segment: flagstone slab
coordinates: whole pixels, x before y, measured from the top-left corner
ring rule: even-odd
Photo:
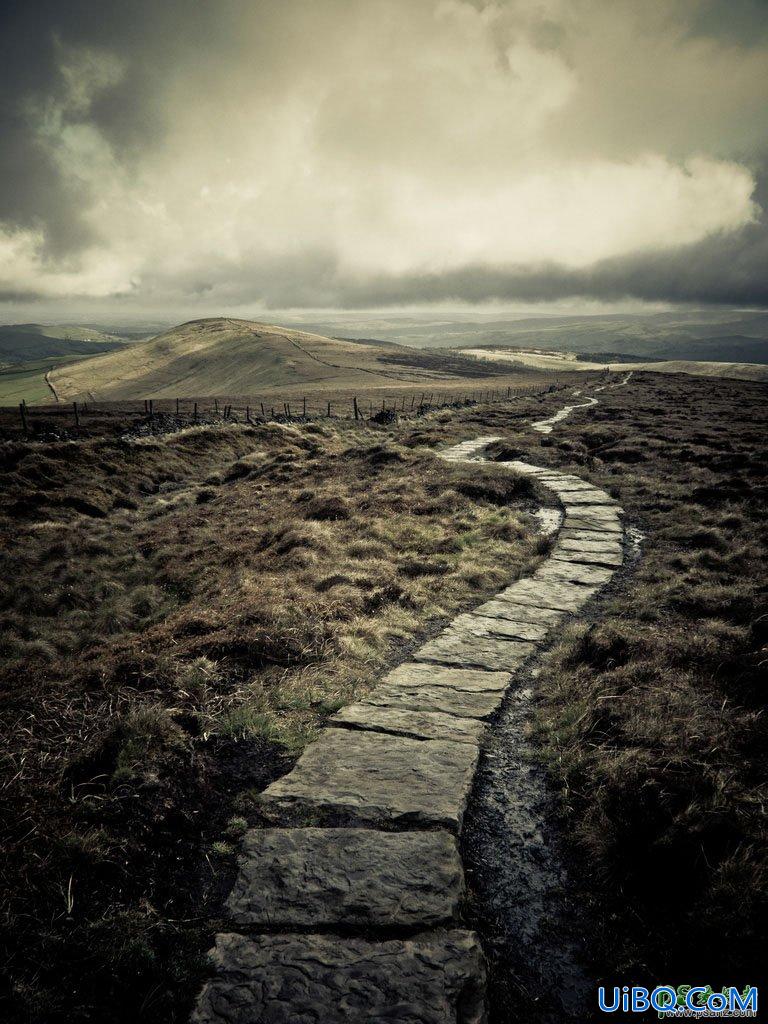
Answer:
[[[429,665],[410,661],[402,663],[384,676],[383,683],[428,683],[434,686],[446,687],[457,690],[475,692],[491,691],[496,692],[505,692],[510,680],[510,674],[506,672],[477,669],[462,669]]]
[[[609,582],[615,572],[611,569],[587,565],[578,562],[555,559],[551,559],[535,573],[534,578],[541,580],[557,580],[572,581],[583,585],[601,586]]]
[[[330,724],[391,733],[425,739],[438,739],[479,744],[485,728],[481,720],[474,718],[462,718],[442,712],[410,710],[377,705],[362,702],[347,706],[333,716]]]
[[[514,671],[528,658],[535,648],[534,644],[485,636],[480,636],[451,627],[434,640],[429,642],[417,650],[413,656],[416,660],[437,662],[443,664],[485,668],[491,670]]]
[[[565,613],[551,608],[541,607],[531,604],[520,603],[503,597],[497,597],[477,607],[473,613],[480,616],[501,619],[506,619],[518,623],[529,623],[552,627],[560,621]]]
[[[459,832],[479,753],[478,746],[468,743],[416,739],[375,732],[326,727],[317,740],[308,746],[291,772],[272,783],[259,795],[258,800],[268,813],[280,815],[286,823],[302,822],[319,813],[319,825],[331,820],[338,824],[379,825],[418,828],[444,827]]]
[[[460,615],[454,621],[451,628],[481,636],[497,637],[527,642],[535,642],[543,640],[550,631],[551,625],[527,621],[516,621],[512,619],[481,615],[481,607],[472,612]]]
[[[248,928],[292,931],[339,925],[382,928],[405,927],[421,929],[450,923],[456,919],[464,891],[463,871],[455,838],[444,831],[391,833],[359,828],[290,828],[253,830],[244,837],[236,882],[227,901],[228,916],[235,925]]]
[[[587,563],[602,564],[612,567],[620,566],[624,560],[623,547],[619,541],[605,541],[600,542],[568,539],[559,538],[551,551],[551,558],[569,558],[575,561],[582,561]]]
[[[622,542],[617,537],[611,537],[592,531],[586,531],[566,530],[559,534],[554,550],[569,550],[600,553],[616,553],[621,554],[623,550]]]
[[[621,552],[575,550],[567,548],[555,548],[550,557],[556,561],[565,561],[598,567],[619,568],[623,563],[623,556]]]
[[[560,611],[571,612],[578,611],[599,588],[588,589],[584,586],[565,581],[534,577],[518,581],[497,595],[497,599],[512,601],[522,604],[531,604]]]
[[[421,683],[391,683],[379,685],[366,699],[364,703],[395,709],[436,712],[463,718],[488,719],[497,709],[503,700],[504,690],[459,690],[437,684]]]
[[[562,532],[574,530],[585,530],[605,534],[611,534],[618,537],[622,535],[623,529],[617,516],[607,519],[584,515],[580,512],[566,513],[562,526]]]
[[[217,975],[207,983],[192,1014],[191,1024],[485,1024],[484,1000],[485,974],[482,951],[475,933],[454,929],[383,942],[371,942],[358,938],[329,935],[264,935],[251,939],[231,933],[218,934],[212,956]]]
[[[577,502],[564,501],[563,503],[566,510],[566,516],[570,514],[580,518],[597,520],[601,522],[616,523],[620,525],[619,513],[618,509],[615,505],[590,503],[588,504],[581,504]]]

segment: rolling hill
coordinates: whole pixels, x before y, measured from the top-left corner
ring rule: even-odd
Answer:
[[[58,368],[48,376],[60,400],[70,400],[82,397],[103,400],[126,400],[224,395],[250,395],[275,387],[298,387],[308,391],[331,384],[337,387],[364,387],[454,379],[478,369],[478,363],[452,353],[448,359],[425,359],[424,353],[391,344],[330,338],[321,335],[243,320],[219,318],[186,322],[150,340],[109,354]]]
[[[62,325],[44,325],[32,323],[0,325],[0,363],[9,364],[27,363],[35,360],[82,355],[96,355],[123,347],[124,341],[119,337],[85,327]]]
[[[697,376],[721,377],[761,382],[768,381],[768,365],[764,363],[731,362],[696,359],[656,359],[645,361],[640,359],[624,358],[619,361],[612,361],[608,353],[604,363],[594,354],[589,361],[579,358],[576,353],[541,349],[528,350],[513,348],[472,348],[460,350],[464,354],[478,359],[538,369],[591,371],[606,366],[613,371],[643,370],[660,373],[684,373]]]

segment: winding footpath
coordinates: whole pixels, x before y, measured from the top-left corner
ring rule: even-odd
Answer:
[[[408,661],[387,674],[368,698],[341,710],[288,774],[270,785],[258,798],[270,826],[246,834],[237,878],[227,904],[231,929],[215,938],[214,975],[200,994],[192,1019],[197,1024],[481,1024],[486,1020],[484,959],[477,935],[462,925],[466,882],[457,842],[479,760],[487,720],[494,715],[521,669],[546,644],[548,635],[568,615],[579,611],[611,578],[623,559],[621,509],[607,493],[574,476],[520,462],[507,462],[508,469],[534,478],[556,495],[565,513],[549,557],[531,577],[516,581],[473,611],[459,615],[438,637],[424,644]],[[482,452],[496,437],[479,437],[440,453],[449,462],[483,461]]]

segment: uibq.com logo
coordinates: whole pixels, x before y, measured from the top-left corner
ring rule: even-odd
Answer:
[[[659,1019],[693,1018],[706,1019],[756,1018],[758,1008],[758,990],[756,986],[746,986],[740,990],[732,985],[716,992],[711,986],[691,985],[672,986],[661,985],[651,989],[642,986],[602,987],[598,988],[598,1003],[600,1010],[606,1013],[642,1013],[650,1010],[656,1011]]]

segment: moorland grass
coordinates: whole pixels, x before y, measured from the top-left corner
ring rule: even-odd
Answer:
[[[230,879],[238,830],[255,816],[250,795],[287,770],[329,714],[368,691],[382,672],[446,619],[536,565],[542,550],[533,527],[529,487],[500,471],[448,466],[411,438],[406,446],[385,431],[312,424],[197,428],[145,440],[94,438],[78,443],[4,445],[4,486],[0,511],[8,528],[2,554],[0,681],[3,696],[6,853],[2,866],[7,1021],[185,1020]]]

